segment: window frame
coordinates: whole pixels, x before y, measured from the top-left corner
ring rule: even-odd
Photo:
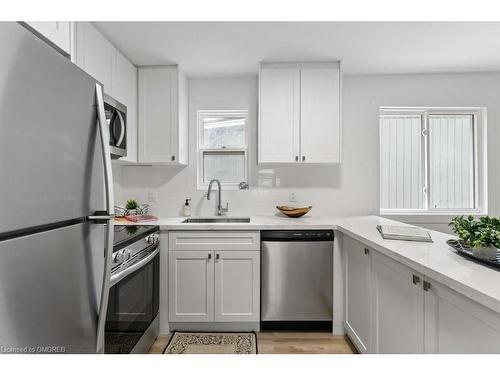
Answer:
[[[204,183],[204,157],[205,153],[216,154],[226,154],[243,153],[244,157],[244,174],[245,182],[249,183],[248,146],[249,141],[248,139],[249,135],[248,122],[249,110],[207,110],[201,109],[196,111],[197,131],[197,180],[198,190],[206,190],[208,187],[208,183]],[[202,143],[204,138],[203,118],[212,116],[227,117],[245,117],[244,134],[244,147],[240,148],[209,148],[203,147]],[[239,190],[239,183],[221,183],[224,189],[235,190]]]
[[[416,215],[428,216],[479,215],[487,215],[487,165],[486,120],[486,108],[482,107],[379,107],[379,118],[386,116],[421,116],[421,141],[422,155],[421,164],[423,208],[419,209],[385,209],[381,207],[382,198],[381,159],[382,149],[379,143],[379,206],[380,214],[386,216],[400,216]],[[474,208],[469,209],[441,208],[434,208],[430,207],[431,192],[429,188],[430,181],[429,132],[429,116],[442,115],[458,116],[471,115],[473,119],[473,161],[473,180]],[[379,122],[379,140],[381,135],[380,122]]]

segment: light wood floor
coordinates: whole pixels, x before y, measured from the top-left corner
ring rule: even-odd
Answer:
[[[327,332],[283,332],[261,332],[257,333],[257,346],[259,354],[351,354],[356,353],[356,349],[346,336],[335,336]],[[159,336],[151,348],[149,354],[161,354],[170,340],[170,335],[163,336]]]

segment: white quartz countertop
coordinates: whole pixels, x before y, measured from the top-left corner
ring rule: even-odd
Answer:
[[[159,225],[161,230],[276,230],[299,229],[332,229],[343,233],[361,242],[379,252],[409,266],[418,272],[455,290],[472,299],[500,313],[500,270],[492,269],[467,259],[455,253],[445,242],[452,236],[440,232],[429,231],[434,242],[430,243],[388,240],[384,240],[377,231],[376,226],[380,224],[393,225],[407,225],[375,216],[364,216],[343,218],[339,217],[317,217],[309,215],[297,219],[293,219],[277,215],[271,216],[252,216],[249,223],[182,223],[184,217],[161,218],[157,221],[140,223],[140,225]],[[116,224],[137,225],[134,223],[117,221]]]

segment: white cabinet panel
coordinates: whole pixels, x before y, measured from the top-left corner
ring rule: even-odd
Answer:
[[[299,99],[300,79],[299,68],[284,68],[262,67],[260,73],[260,82],[259,93],[260,97],[259,116],[259,163],[293,163],[298,160],[300,151],[299,147]]]
[[[137,162],[137,104],[137,93],[138,87],[137,68],[131,63],[116,49],[115,67],[113,77],[113,84],[114,98],[123,104],[127,107],[127,156],[120,159],[120,162]]]
[[[340,162],[340,72],[338,67],[332,67],[330,68],[302,68],[300,73],[301,93],[300,99],[301,105],[300,116],[301,162],[310,163],[336,163]]]
[[[194,250],[203,251],[216,249],[217,250],[260,250],[260,232],[256,231],[171,231],[169,234],[169,250]]]
[[[104,92],[113,97],[114,97],[113,84],[113,72],[115,65],[115,60],[116,54],[114,46],[89,22],[77,22],[76,31],[76,64],[93,77],[104,85]]]
[[[216,251],[215,268],[215,321],[259,321],[260,309],[260,251]]]
[[[362,353],[371,352],[372,321],[371,294],[371,257],[369,249],[359,242],[345,236],[343,244],[345,251],[346,262],[345,275],[345,286],[346,290],[345,299],[345,322],[347,333],[358,349]]]
[[[165,67],[151,67],[139,69],[139,91],[138,96],[139,104],[138,128],[139,126],[138,160],[142,163],[160,163],[187,164],[187,84],[185,75],[175,65]]]
[[[67,21],[62,22],[60,21],[51,21],[31,22],[25,22],[38,33],[48,40],[69,56],[71,52],[71,22]]]
[[[471,353],[480,354],[493,353],[500,354],[500,315],[460,294],[436,282],[431,280],[429,289],[425,294],[425,348],[427,353]]]
[[[169,254],[169,313],[170,321],[175,322],[189,321],[190,322],[200,322],[213,321],[214,315],[214,255],[213,251],[200,252],[201,251],[171,251]]]
[[[409,353],[418,354],[424,352],[424,293],[421,283],[421,277],[409,268],[379,253],[373,252],[372,256],[374,328],[374,349],[376,353]],[[413,280],[413,276],[419,277],[419,281]]]

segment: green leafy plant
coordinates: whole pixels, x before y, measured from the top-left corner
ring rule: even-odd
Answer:
[[[138,208],[139,206],[137,201],[133,199],[129,199],[128,201],[127,199],[126,208],[128,210],[133,210]]]
[[[495,246],[493,247],[500,248],[500,219],[498,218],[486,216],[476,219],[472,216],[465,218],[463,215],[452,219],[450,225],[455,233],[472,248]]]

